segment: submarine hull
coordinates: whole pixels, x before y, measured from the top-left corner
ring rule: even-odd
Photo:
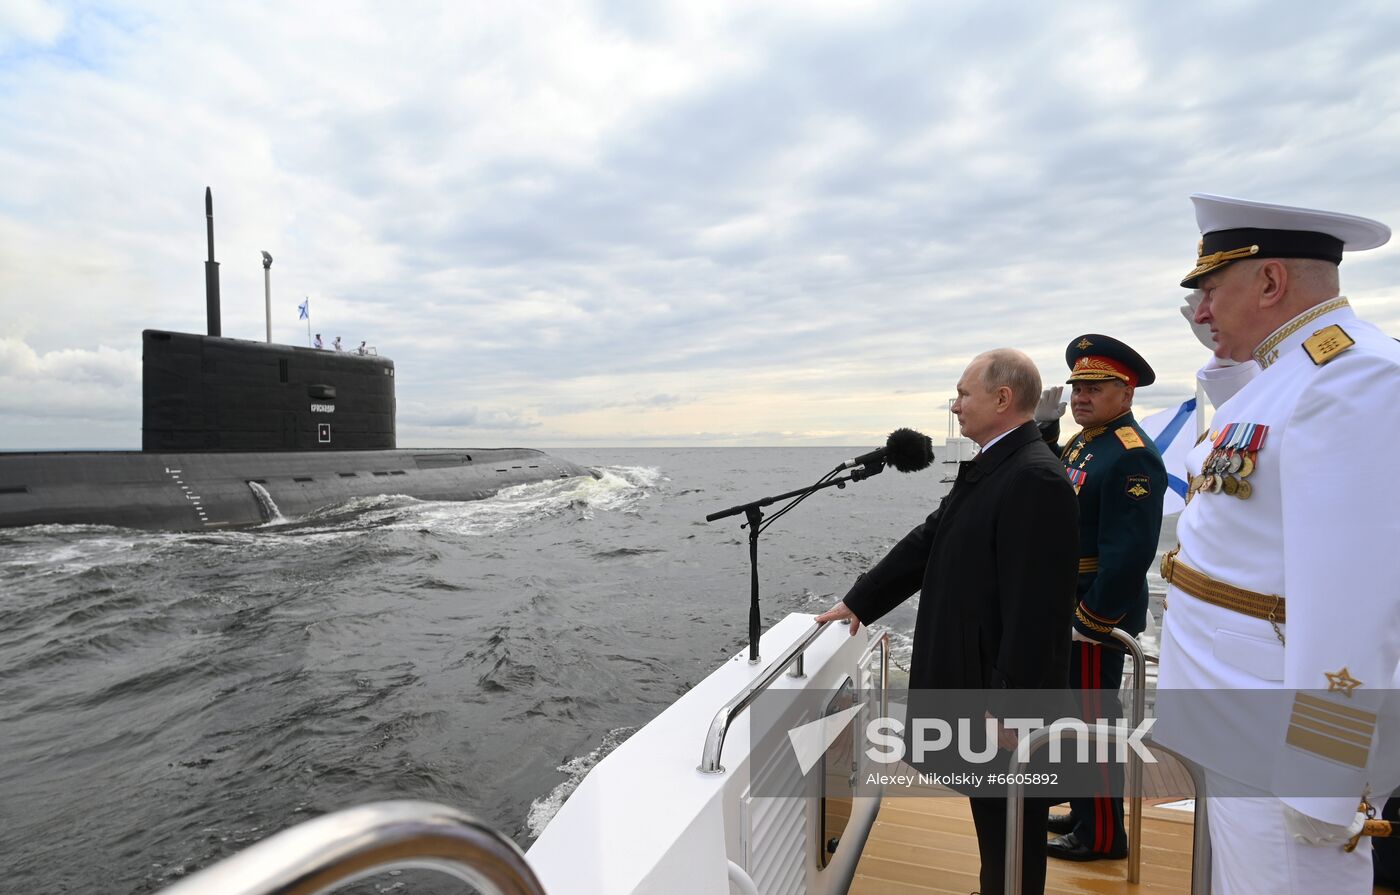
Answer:
[[[363,343],[354,353],[271,343],[257,342],[221,336],[218,264],[215,260],[212,191],[206,187],[205,210],[209,255],[205,263],[208,335],[149,329],[142,332],[142,451],[0,452],[0,527],[64,524],[106,525],[155,530],[201,530],[262,524],[278,516],[298,516],[355,498],[398,494],[425,500],[465,501],[485,498],[508,486],[593,474],[590,470],[529,448],[400,450],[396,433],[396,365]],[[262,252],[264,271],[272,266],[271,254]],[[300,307],[309,330],[308,299]]]
[[[52,524],[92,524],[156,530],[205,530],[257,525],[272,520],[272,511],[258,491],[263,490],[283,515],[291,518],[355,498],[383,495],[402,495],[425,500],[467,501],[488,497],[508,486],[595,474],[586,468],[530,448],[495,448],[491,449],[344,450],[331,453],[283,452],[185,452],[109,451],[0,453],[0,527]]]

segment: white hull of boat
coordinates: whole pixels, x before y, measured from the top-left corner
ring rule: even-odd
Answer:
[[[717,711],[761,676],[768,664],[812,628],[812,617],[794,613],[761,636],[761,662],[750,664],[746,650],[728,661],[606,757],[584,779],[526,854],[546,891],[586,895],[720,895],[746,891],[745,877],[764,895],[846,893],[865,841],[879,808],[879,797],[853,798],[848,823],[830,863],[821,868],[819,773],[789,781],[791,795],[781,798],[751,796],[756,760],[750,753],[750,715],[739,714],[724,740],[721,774],[705,774],[698,769],[703,745]],[[771,691],[814,688],[836,692],[848,678],[859,689],[881,686],[869,676],[868,648],[877,640],[864,628],[853,638],[844,625],[830,625],[805,653],[805,677],[778,676]]]

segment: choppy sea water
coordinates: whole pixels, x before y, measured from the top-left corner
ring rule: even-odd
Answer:
[[[562,450],[558,454],[599,469],[603,477],[522,486],[474,503],[438,503],[391,497],[352,502],[309,517],[240,532],[171,534],[72,526],[0,530],[0,877],[5,892],[152,892],[272,833],[322,813],[378,799],[421,798],[467,809],[527,846],[595,762],[745,643],[749,592],[747,537],[736,517],[707,524],[707,513],[811,483],[852,452],[838,447]],[[946,489],[937,467],[911,476],[889,471],[867,481],[815,495],[763,533],[759,557],[765,627],[793,611],[820,612],[843,594],[851,581],[933,508]],[[364,883],[360,891],[461,891],[426,875],[407,874]],[[896,663],[905,665],[917,602],[913,599],[882,620],[896,632]]]

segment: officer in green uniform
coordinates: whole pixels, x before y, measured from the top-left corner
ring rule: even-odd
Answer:
[[[1153,384],[1156,375],[1138,353],[1120,341],[1100,334],[1086,334],[1071,341],[1066,351],[1073,417],[1082,429],[1059,453],[1079,499],[1081,551],[1071,654],[1071,686],[1084,691],[1085,718],[1116,717],[1121,713],[1110,711],[1121,683],[1125,653],[1110,642],[1115,626],[1135,636],[1145,629],[1148,600],[1146,573],[1156,557],[1167,477],[1159,451],[1134,419],[1131,408],[1136,387]],[[1047,845],[1050,857],[1080,861],[1125,858],[1128,852],[1121,796],[1071,799],[1071,814],[1050,816],[1049,831],[1062,834]],[[1101,768],[1103,793],[1122,792],[1122,765],[1110,762]],[[1057,422],[1046,436],[1051,441],[1058,433]]]

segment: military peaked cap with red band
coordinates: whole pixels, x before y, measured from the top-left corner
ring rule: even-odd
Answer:
[[[1071,371],[1068,382],[1118,380],[1130,386],[1147,386],[1155,383],[1155,373],[1143,358],[1125,343],[1111,337],[1099,334],[1086,334],[1072,339],[1066,350],[1066,361]]]
[[[1201,277],[1235,261],[1250,258],[1310,258],[1340,264],[1344,252],[1371,249],[1384,244],[1390,238],[1390,229],[1378,221],[1347,214],[1264,203],[1207,194],[1195,194],[1191,196],[1201,234],[1196,265],[1181,282],[1182,287],[1195,289]]]

